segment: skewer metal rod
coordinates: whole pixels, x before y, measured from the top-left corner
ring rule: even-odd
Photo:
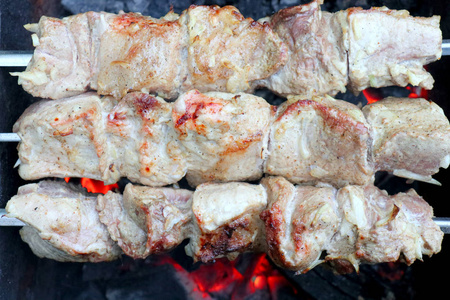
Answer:
[[[15,218],[10,218],[6,216],[6,212],[5,209],[0,209],[0,226],[24,226],[25,224],[21,221]]]
[[[0,226],[24,226],[25,224],[21,221],[17,219],[8,217],[7,218],[5,209],[0,209]],[[445,234],[450,234],[450,218],[444,217],[440,217],[436,218],[433,218],[434,221],[440,228]]]
[[[0,142],[20,142],[21,140],[18,134],[14,133],[0,133]]]
[[[31,59],[34,51],[0,51],[0,67],[26,67],[28,63]],[[445,39],[442,43],[442,56],[446,56],[450,55],[450,39]]]

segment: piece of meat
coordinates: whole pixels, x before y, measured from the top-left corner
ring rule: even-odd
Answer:
[[[369,87],[380,87],[393,85],[404,86],[409,84],[422,87],[429,90],[433,88],[434,78],[422,67],[441,58],[442,50],[442,33],[439,27],[440,17],[435,15],[429,18],[415,17],[410,16],[407,10],[391,10],[385,7],[364,10],[360,8],[351,8],[337,14],[342,14],[341,18],[345,33],[344,37],[347,46],[349,67],[349,89],[354,92],[359,92]]]
[[[13,127],[13,131],[18,133],[21,139],[19,146],[19,158],[21,162],[19,169],[20,176],[27,180],[49,177],[85,177],[103,181],[108,184],[115,183],[122,177],[127,177],[135,182],[153,186],[162,186],[175,183],[183,178],[187,170],[186,161],[182,152],[171,122],[172,105],[157,97],[142,93],[129,93],[119,104],[110,97],[101,98],[93,92],[56,101],[42,101],[34,104],[26,110]]]
[[[279,37],[271,30],[268,24],[262,24],[250,18],[244,18],[236,7],[230,6],[221,7],[215,6],[192,6],[182,14],[181,19],[185,20],[188,31],[188,45],[187,49],[188,79],[184,84],[188,87],[183,90],[197,89],[203,92],[216,91],[235,93],[252,90],[250,85],[254,81],[268,77],[287,61],[287,51],[286,47]]]
[[[180,15],[170,12],[160,20],[135,13],[121,13],[117,15],[103,12],[90,12],[61,19],[42,17],[38,24],[30,24],[25,27],[34,33],[35,55],[25,71],[12,74],[19,76],[19,84],[33,96],[54,99],[64,98],[85,92],[92,88],[102,95],[111,95],[118,99],[124,96],[127,92],[136,91],[151,92],[167,98],[174,98],[180,93],[195,88],[206,92],[212,90],[227,92],[251,91],[250,82],[268,77],[278,69],[287,60],[287,49],[283,42],[268,26],[243,17],[236,8],[229,6],[221,8],[214,6],[191,6]]]
[[[187,75],[187,69],[185,53],[187,45],[186,28],[179,20],[179,15],[170,12],[160,19],[145,16],[135,13],[121,13],[117,15],[101,13],[99,17],[106,29],[99,35],[100,41],[98,50],[98,67],[96,81],[91,82],[91,87],[97,90],[99,94],[112,95],[116,98],[122,98],[128,91],[148,91],[155,92],[164,97],[172,98],[177,95]]]
[[[278,72],[266,79],[262,80],[259,84],[266,87],[280,95],[296,95],[305,100],[316,95],[334,95],[345,90],[348,78],[347,73],[347,53],[344,46],[343,31],[337,14],[320,11],[320,5],[324,2],[320,0],[304,5],[295,6],[281,10],[269,18],[260,21],[266,21],[287,45],[289,49],[288,61]]]
[[[337,200],[342,217],[340,228],[327,247],[327,256],[324,260],[332,260],[335,267],[342,272],[351,272],[359,269],[359,264],[387,262],[400,260],[410,265],[417,259],[422,260],[423,255],[431,255],[439,252],[444,234],[432,220],[434,210],[413,190],[392,196],[374,186],[369,185],[365,187],[357,186],[348,186],[338,191]]]
[[[95,207],[97,200],[96,195],[86,195],[82,190],[61,182],[42,181],[37,184],[30,184],[20,187],[17,195],[12,198],[7,204],[6,209],[9,217],[15,217],[26,223],[20,232],[22,239],[30,245],[32,251],[39,257],[44,257],[60,261],[91,262],[109,261],[119,258],[122,253],[119,247],[111,239],[105,226],[101,224]]]
[[[20,76],[18,82],[28,92],[36,97],[55,99],[68,97],[80,94],[87,91],[91,83],[91,79],[93,75],[93,59],[97,54],[95,50],[92,46],[91,33],[91,19],[97,14],[91,12],[60,19],[43,16],[37,24],[29,24],[25,25],[26,29],[32,32],[33,44],[36,48],[27,68],[24,72],[16,73],[11,74]],[[96,29],[101,30],[102,26],[100,26]]]
[[[282,177],[267,177],[262,182],[268,192],[268,208],[260,214],[265,223],[268,253],[275,263],[282,267],[304,273],[322,262],[329,262],[339,273],[348,273],[358,269],[361,263],[393,262],[400,260],[410,264],[424,255],[430,255],[440,252],[443,234],[438,225],[433,222],[433,210],[414,190],[392,196],[372,185],[361,186],[349,185],[338,190],[329,186],[294,186]]]
[[[97,208],[101,222],[105,224],[113,240],[117,242],[125,254],[134,258],[144,258],[152,254],[162,253],[170,250],[178,245],[189,236],[192,214],[191,210],[192,200],[192,192],[188,190],[169,188],[152,188],[128,184],[125,188],[123,196],[109,191],[106,195],[99,195]]]
[[[110,171],[121,177],[126,177],[131,181],[151,186],[162,186],[178,182],[187,173],[187,162],[181,146],[178,140],[171,121],[172,105],[157,97],[143,93],[128,93],[113,109],[109,111],[105,121],[107,139],[111,149],[110,153],[112,163],[109,167]]]
[[[108,145],[104,129],[103,116],[104,106],[110,105],[109,101],[102,102],[96,94],[90,93],[72,97],[57,102],[49,101],[39,101],[28,108],[14,125],[13,130],[20,136],[21,141],[18,147],[21,164],[19,168],[19,175],[26,180],[31,180],[48,177],[86,177],[111,183],[116,182],[110,179],[112,175],[108,168],[111,163],[108,151]]]
[[[278,108],[277,117],[271,128],[269,148],[269,155],[265,164],[265,174],[284,176],[293,183],[305,183],[314,184],[318,182],[326,182],[339,186],[350,184],[365,184],[372,180],[373,168],[369,154],[370,144],[370,128],[361,111],[357,106],[341,100],[336,100],[330,97],[317,97],[312,100],[299,100],[292,98]]]
[[[267,196],[264,188],[260,185],[254,185],[247,183],[230,182],[232,183],[207,183],[199,185],[196,189],[193,196],[192,209],[194,215],[192,232],[190,236],[190,241],[185,249],[187,254],[193,257],[194,261],[211,262],[217,258],[225,256],[232,260],[241,253],[250,251],[261,252],[265,251],[263,223],[259,217],[260,212],[266,207],[267,201]]]
[[[190,185],[194,186],[207,181],[223,182],[230,181],[247,181],[260,179],[263,173],[263,163],[267,156],[269,131],[274,115],[274,110],[265,100],[259,97],[243,93],[233,94],[214,92],[203,94],[195,90],[182,94],[173,105],[172,120],[180,142],[184,148],[188,165],[187,178]]]
[[[311,269],[322,262],[321,255],[330,240],[339,228],[340,218],[337,212],[336,195],[336,189],[332,187],[295,186],[282,177],[266,177],[261,181],[268,194],[268,208],[261,213],[261,218],[265,223],[266,237],[268,248],[268,253],[273,261],[278,265],[291,270],[305,272]]]
[[[439,184],[431,176],[439,171],[439,168],[448,168],[450,161],[450,124],[443,111],[439,106],[432,102],[424,99],[414,99],[389,97],[380,101],[367,105],[362,109],[365,116],[372,129],[373,141],[372,150],[376,170],[382,170],[392,172],[398,176]]]
[[[103,95],[110,95],[119,98],[131,91],[151,92],[167,98],[174,98],[180,93],[190,90],[232,92],[249,92],[258,87],[266,87],[281,95],[298,95],[305,99],[317,95],[334,95],[345,90],[345,85],[349,83],[349,89],[356,93],[366,88],[410,84],[431,90],[434,80],[422,66],[440,58],[442,53],[442,34],[439,28],[440,17],[434,16],[430,18],[412,17],[404,10],[390,10],[385,7],[366,10],[353,8],[335,13],[321,12],[320,7],[322,0],[315,0],[310,3],[281,10],[272,16],[256,21],[244,18],[236,8],[231,6],[191,6],[180,15],[171,12],[159,19],[132,13],[111,14],[90,12],[61,19],[42,17],[39,23],[25,25],[31,32],[36,49],[32,60],[25,71],[11,74],[19,76],[19,82],[32,96],[56,99],[72,96],[93,88]]]

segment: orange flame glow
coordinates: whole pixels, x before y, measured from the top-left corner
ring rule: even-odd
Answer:
[[[192,287],[192,292],[204,299],[213,299],[217,297],[231,299],[245,299],[249,295],[259,291],[266,295],[270,295],[270,299],[277,299],[277,291],[283,288],[287,288],[291,290],[293,294],[297,294],[296,288],[275,268],[271,264],[266,254],[255,254],[250,257],[251,260],[245,270],[240,272],[237,266],[237,260],[233,261],[229,261],[225,258],[217,259],[215,263],[209,264],[203,264],[193,271],[189,272],[168,255],[160,256],[159,264],[171,264],[177,272],[178,276],[182,276],[189,282]]]
[[[81,178],[80,181],[81,185],[85,188],[86,188],[88,192],[93,193],[98,193],[105,194],[109,191],[113,191],[119,188],[118,184],[104,185],[104,182],[92,179],[86,178]],[[70,177],[66,177],[63,179],[67,182],[68,182],[72,179]]]

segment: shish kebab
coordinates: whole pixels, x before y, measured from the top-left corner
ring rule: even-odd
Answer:
[[[397,176],[438,184],[432,177],[441,168],[447,168],[450,162],[450,124],[441,108],[434,103],[425,99],[387,98],[360,108],[353,104],[326,96],[305,100],[292,97],[278,107],[268,104],[263,98],[246,93],[232,94],[215,92],[205,93],[193,90],[183,94],[173,103],[145,93],[128,93],[120,102],[111,97],[100,97],[95,92],[54,101],[42,101],[35,103],[26,110],[13,127],[13,131],[19,134],[19,175],[27,181],[50,177],[85,177],[102,181],[108,184],[115,183],[122,177],[126,177],[133,182],[151,186],[163,186],[176,183],[185,176],[192,188],[204,182],[257,181],[265,174],[282,176],[294,183],[309,184],[324,182],[340,187],[349,184],[364,185],[372,182],[376,171],[388,171]]]
[[[216,91],[236,93],[252,91],[256,88],[265,87],[280,95],[297,95],[303,98],[345,91],[346,85],[352,92],[358,92],[368,87],[379,87],[391,85],[405,86],[410,84],[428,89],[432,88],[434,79],[422,66],[441,58],[442,52],[442,34],[439,28],[439,15],[428,18],[411,17],[407,11],[390,10],[385,7],[366,10],[359,8],[352,8],[334,13],[320,11],[321,1],[314,1],[308,4],[283,9],[271,16],[256,21],[244,18],[237,9],[231,6],[191,6],[179,15],[171,12],[159,19],[132,13],[115,14],[90,12],[60,19],[44,17],[36,24],[29,24],[25,27],[32,32],[33,43],[36,48],[26,71],[15,73],[24,89],[36,97],[58,99],[80,94],[95,89],[100,95],[111,95],[118,99],[132,91],[146,91],[171,100],[187,90],[197,89],[203,92]]]
[[[27,242],[36,255],[61,261],[94,262],[113,260],[125,254],[134,258],[144,258],[149,255],[166,252],[177,246],[184,240],[190,239],[185,252],[197,261],[208,262],[224,256],[232,259],[244,251],[267,252],[274,262],[281,267],[300,272],[306,272],[322,262],[329,262],[338,272],[345,273],[356,271],[361,263],[376,263],[400,260],[409,264],[425,255],[431,255],[439,252],[444,234],[432,220],[433,210],[414,190],[392,196],[370,184],[365,186],[348,186],[338,189],[325,184],[314,186],[295,186],[282,177],[265,177],[258,185],[239,182],[201,184],[193,191],[176,188],[154,188],[127,184],[123,194],[110,192],[105,195],[90,194],[62,181],[44,181],[20,187],[18,193],[7,203],[8,216],[18,218],[26,224],[20,231],[23,240]]]

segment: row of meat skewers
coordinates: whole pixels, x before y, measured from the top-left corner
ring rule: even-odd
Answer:
[[[197,261],[208,262],[223,256],[231,258],[245,251],[267,252],[277,265],[302,273],[327,260],[340,272],[357,271],[359,264],[401,260],[409,263],[440,251],[443,234],[433,220],[432,208],[412,190],[392,196],[373,186],[376,171],[387,171],[403,177],[438,184],[431,176],[450,164],[450,125],[442,110],[433,102],[421,99],[388,98],[362,108],[324,95],[350,90],[358,92],[368,87],[411,84],[431,89],[434,81],[422,66],[440,58],[442,37],[439,27],[439,17],[413,18],[408,12],[377,8],[366,10],[353,8],[335,13],[321,12],[321,0],[282,10],[258,21],[245,19],[235,7],[192,6],[179,15],[172,12],[160,19],[134,14],[87,13],[60,19],[42,17],[38,24],[28,24],[36,49],[26,71],[18,73],[20,85],[34,96],[55,99],[39,101],[27,109],[12,128],[19,136],[19,174],[23,179],[32,180],[50,177],[87,177],[113,184],[123,177],[143,186],[128,184],[122,194],[90,195],[71,185],[57,181],[43,181],[23,186],[7,205],[8,215],[26,222],[20,233],[36,255],[63,261],[108,261],[125,254],[137,258],[168,251],[187,239],[186,252]],[[277,108],[263,99],[247,93],[263,86],[280,95],[294,95]],[[194,191],[167,187],[185,177]],[[176,101],[171,103],[148,92]]]
[[[443,233],[432,220],[433,210],[414,190],[391,196],[372,185],[360,186],[349,185],[340,189],[324,184],[313,186],[295,186],[282,177],[266,177],[258,184],[233,182],[229,183],[206,183],[199,185],[195,191],[167,187],[157,188],[128,184],[122,195],[111,191],[104,195],[88,194],[65,182],[47,181],[22,186],[19,191],[7,204],[8,215],[28,223],[20,231],[23,240],[28,243],[36,255],[61,261],[96,262],[117,259],[122,253],[138,259],[168,251],[187,239],[186,253],[196,261],[211,262],[220,257],[233,258],[244,251],[267,252],[274,262],[281,267],[300,272],[306,272],[322,262],[328,262],[340,273],[356,271],[361,263],[377,263],[401,260],[409,264],[425,255],[431,255],[440,251]]]
[[[130,93],[118,102],[111,97],[102,97],[91,93],[55,101],[40,101],[28,108],[13,127],[21,140],[18,148],[20,161],[19,174],[23,179],[32,180],[49,177],[85,177],[103,181],[109,184],[117,182],[121,177],[126,177],[133,182],[151,186],[163,186],[176,183],[185,176],[192,187],[205,182],[252,181],[260,179],[264,174],[282,176],[295,183],[310,184],[325,182],[340,187],[348,184],[363,185],[373,182],[375,171],[387,171],[403,177],[435,183],[431,176],[439,171],[440,167],[448,168],[450,160],[450,125],[442,110],[434,103],[425,99],[389,98],[365,106],[361,109],[355,105],[326,96],[307,100],[297,100],[294,96],[278,107],[268,104],[263,98],[248,94],[204,93],[194,90],[183,94],[172,104],[158,97],[143,93]]]
[[[321,11],[322,0],[315,0],[308,4],[290,7],[257,21],[243,17],[235,7],[201,6],[191,6],[179,15],[171,12],[159,19],[132,13],[113,14],[102,12],[89,12],[60,19],[43,16],[38,23],[24,26],[32,33],[35,50],[31,61],[24,72],[14,73],[25,90],[36,97],[58,99],[81,94],[89,90],[119,98],[132,91],[146,91],[167,98],[176,98],[179,94],[194,89],[204,92],[212,91],[233,93],[250,92],[259,87],[265,87],[280,95],[297,95],[303,98],[327,94],[333,96],[348,89],[357,93],[369,87],[380,87],[393,85],[404,86],[410,84],[428,89],[433,87],[434,79],[422,66],[441,58],[442,52],[442,34],[439,26],[440,16],[434,16],[429,18],[413,17],[405,10],[391,10],[385,7],[366,10],[359,8],[352,8],[334,13]]]

